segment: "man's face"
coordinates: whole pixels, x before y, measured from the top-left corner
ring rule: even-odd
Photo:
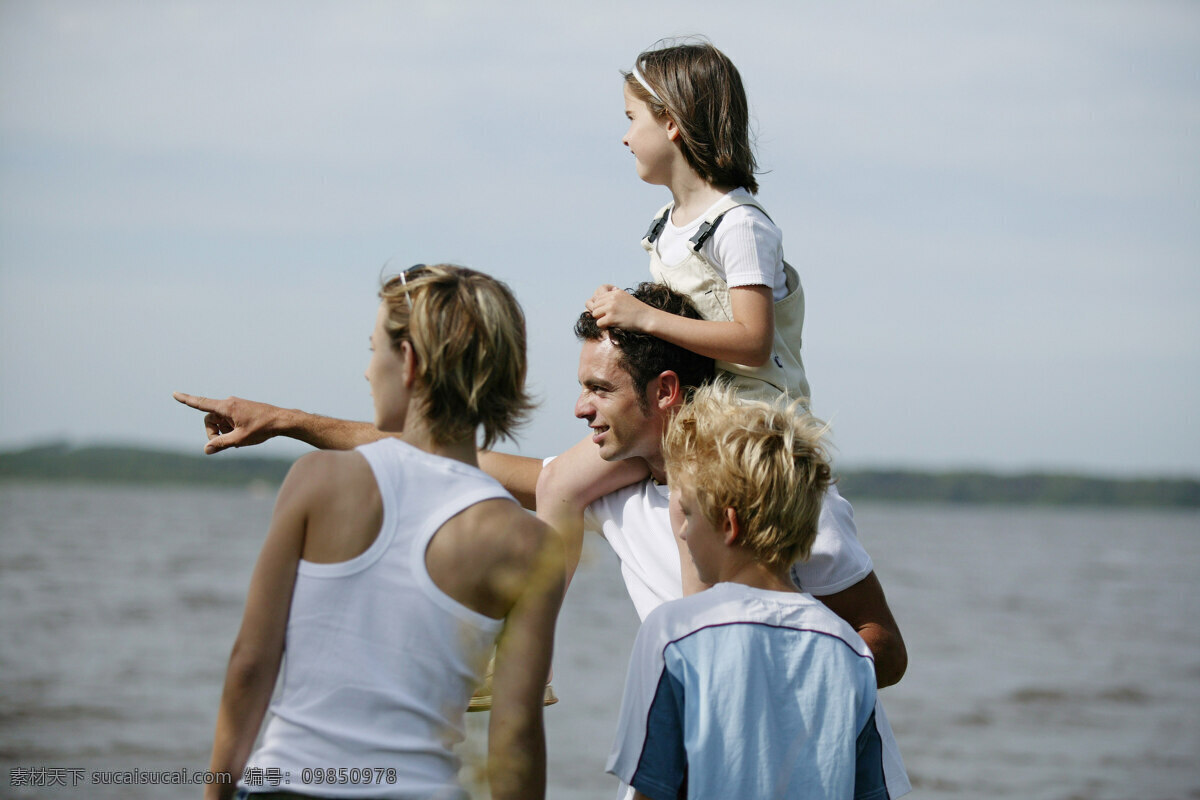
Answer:
[[[653,407],[643,409],[629,373],[620,365],[620,352],[606,335],[598,340],[585,340],[582,345],[578,377],[582,390],[575,407],[575,416],[586,420],[592,431],[592,441],[598,446],[601,457],[607,461],[616,461],[634,457],[657,458],[660,452],[663,423],[663,414]]]

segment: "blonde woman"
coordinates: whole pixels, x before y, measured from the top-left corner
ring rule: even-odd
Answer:
[[[459,763],[451,748],[463,738],[463,716],[495,644],[495,695],[489,731],[488,773],[493,798],[541,798],[546,790],[542,700],[564,580],[561,545],[547,527],[523,511],[503,488],[477,468],[477,430],[482,427],[484,447],[511,433],[530,407],[525,390],[525,332],[522,311],[504,283],[462,267],[418,265],[386,282],[372,335],[368,371],[377,429],[400,434],[349,450],[313,452],[297,461],[280,490],[274,516],[250,586],[241,629],[232,650],[220,708],[210,769],[242,776],[238,797],[468,798],[457,781]],[[286,653],[282,684],[258,749],[251,752]],[[205,789],[207,798],[229,797],[235,787],[212,784]]]

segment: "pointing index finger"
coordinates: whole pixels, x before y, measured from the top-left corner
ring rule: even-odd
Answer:
[[[173,392],[173,398],[183,404],[200,411],[211,412],[216,410],[216,402],[208,398],[188,394],[180,392]]]

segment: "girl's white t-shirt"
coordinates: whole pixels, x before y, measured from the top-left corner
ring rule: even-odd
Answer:
[[[749,205],[739,205],[725,213],[715,231],[702,246],[700,253],[722,276],[730,288],[744,286],[767,286],[772,288],[774,300],[778,303],[787,294],[781,231],[759,208]],[[680,264],[693,250],[691,241],[708,215],[708,210],[685,226],[676,226],[669,215],[656,244],[659,257],[668,267]],[[739,188],[729,193],[727,197],[753,199],[747,189]]]

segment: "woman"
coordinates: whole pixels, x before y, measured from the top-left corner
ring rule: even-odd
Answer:
[[[482,426],[485,447],[511,432],[531,406],[523,388],[526,366],[524,316],[506,285],[462,267],[419,265],[386,282],[371,341],[372,355],[367,371],[378,429],[398,434],[347,452],[318,451],[298,459],[281,487],[271,526],[251,582],[241,629],[232,650],[219,715],[210,770],[244,776],[239,794],[313,797],[468,798],[456,780],[459,764],[451,749],[463,738],[463,715],[495,643],[495,699],[490,720],[488,770],[493,798],[544,797],[545,761],[542,703],[564,575],[561,546],[549,528],[524,512],[499,484],[477,469],[476,430]],[[250,754],[287,648],[281,691],[258,749]],[[230,797],[234,787],[211,784],[206,798]]]

